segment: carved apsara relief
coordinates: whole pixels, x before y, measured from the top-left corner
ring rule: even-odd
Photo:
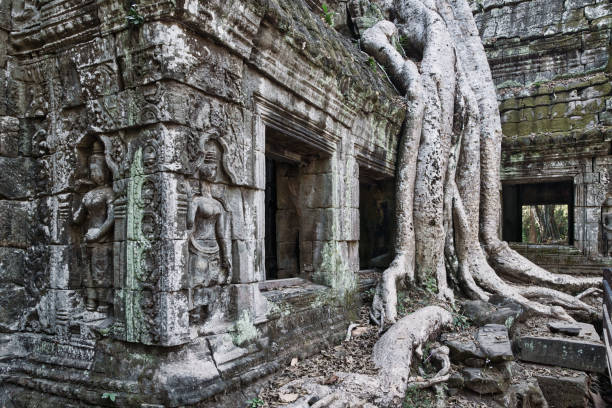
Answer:
[[[114,193],[110,183],[110,175],[106,162],[103,144],[99,141],[94,141],[90,158],[89,159],[89,179],[79,181],[79,188],[87,190],[73,215],[73,223],[86,226],[83,238],[85,244],[83,248],[85,263],[84,277],[86,308],[89,312],[97,312],[101,316],[92,316],[92,318],[108,317],[111,312],[112,301],[113,273],[112,262],[113,258],[112,237],[114,222]]]
[[[206,322],[208,318],[219,314],[223,303],[219,301],[220,292],[216,286],[230,284],[232,277],[231,226],[230,214],[222,200],[215,196],[215,184],[218,178],[223,151],[217,139],[204,134],[200,140],[200,144],[202,153],[195,163],[195,175],[199,183],[199,191],[194,194],[188,186],[187,197],[188,204],[186,225],[189,232],[188,245],[189,251],[188,270],[189,292],[189,306],[191,310],[191,320],[200,323]]]

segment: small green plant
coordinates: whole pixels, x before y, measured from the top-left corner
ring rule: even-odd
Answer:
[[[373,71],[375,71],[377,70],[377,66],[376,62],[373,57],[370,56],[368,59],[368,63]]]
[[[509,316],[505,321],[504,324],[509,331],[514,322],[515,318],[513,316]]]
[[[373,287],[366,290],[362,293],[362,297],[364,300],[371,301],[373,300],[376,292],[376,288]]]
[[[117,394],[112,392],[104,392],[101,397],[103,399],[110,399],[110,401],[114,402],[116,398]]]
[[[408,301],[408,293],[404,291],[400,290],[397,294],[397,312],[400,317],[402,317],[406,315],[408,311],[406,305]]]
[[[431,274],[427,274],[423,282],[425,290],[432,296],[434,296],[438,291],[436,277]]]
[[[335,12],[331,11],[327,5],[328,4],[323,3],[322,6],[323,14],[325,21],[330,27],[334,27],[334,20]]]
[[[409,387],[406,392],[403,404],[403,408],[432,408],[435,406],[435,402],[434,398],[431,393],[426,389],[421,389],[414,387]]]
[[[248,408],[258,408],[264,405],[264,401],[257,397],[247,400]]]
[[[470,322],[468,317],[462,314],[457,307],[453,304],[452,306],[453,326],[458,329],[463,330],[469,327],[470,326]]]
[[[126,18],[129,25],[136,26],[142,25],[144,21],[144,17],[139,13],[137,4],[132,3],[128,11],[127,16]]]

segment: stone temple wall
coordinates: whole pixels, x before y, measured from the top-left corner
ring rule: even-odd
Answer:
[[[609,264],[612,245],[612,234],[606,234],[605,225],[612,226],[612,219],[609,214],[612,209],[612,149],[612,62],[609,57],[611,48],[612,6],[608,0],[543,0],[525,1],[505,0],[473,1],[472,7],[488,57],[493,77],[498,89],[503,132],[501,177],[504,185],[572,180],[573,186],[574,248],[563,247],[547,248],[517,244],[516,248],[536,262],[552,270],[568,272],[600,273],[602,265]]]
[[[141,1],[134,5],[124,1],[0,0],[0,350],[0,404],[18,403],[24,406],[69,406],[77,400],[94,405],[121,406],[190,405],[257,380],[296,356],[303,356],[341,338],[354,303],[359,265],[359,172],[383,178],[393,177],[395,148],[404,110],[383,72],[371,67],[366,56],[330,27],[303,1]],[[281,197],[297,201],[300,263],[292,280],[265,282],[265,162],[268,153],[299,165],[297,184]]]

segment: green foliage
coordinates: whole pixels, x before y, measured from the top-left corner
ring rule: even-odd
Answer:
[[[428,295],[432,296],[436,295],[438,291],[436,278],[432,274],[427,273],[425,276],[423,283],[425,290],[430,294]]]
[[[468,328],[471,324],[469,318],[461,313],[457,307],[453,304],[451,306],[452,310],[453,322],[453,326],[457,329],[463,330]]]
[[[529,243],[547,244],[554,243],[568,243],[568,228],[569,224],[568,219],[568,206],[564,205],[548,204],[550,205],[522,206],[522,242]]]
[[[408,293],[404,291],[400,290],[399,290],[397,294],[397,312],[399,317],[402,317],[406,315],[408,310],[407,305],[409,301]]]
[[[435,405],[435,400],[430,391],[426,389],[421,389],[413,387],[408,387],[404,400],[403,404],[403,408],[433,408]]]
[[[101,397],[103,399],[110,399],[110,401],[114,402],[116,398],[117,394],[112,392],[104,392]]]
[[[138,5],[132,3],[128,11],[126,18],[129,25],[133,26],[137,26],[142,25],[144,21],[144,17],[139,13],[138,9]]]
[[[368,301],[371,302],[374,298],[376,292],[376,288],[375,287],[371,287],[363,292],[362,296],[363,296],[364,301]]]
[[[376,62],[373,57],[370,56],[368,59],[368,63],[373,71],[375,71],[377,70],[377,66]]]
[[[334,27],[334,16],[336,13],[330,10],[327,4],[323,3],[321,7],[322,7],[323,12],[323,16],[325,20],[325,21],[330,27]]]
[[[248,407],[249,408],[258,408],[264,405],[265,403],[263,400],[257,397],[251,399],[246,402]]]

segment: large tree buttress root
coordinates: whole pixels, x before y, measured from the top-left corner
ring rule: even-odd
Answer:
[[[397,89],[405,95],[407,106],[406,117],[399,143],[396,176],[396,219],[395,256],[377,288],[372,309],[372,317],[382,325],[385,321],[393,323],[397,317],[397,285],[421,283],[435,276],[440,298],[452,301],[453,295],[447,283],[447,273],[470,298],[486,299],[492,294],[503,294],[535,313],[571,320],[568,310],[595,314],[597,310],[575,297],[560,291],[576,293],[601,284],[598,278],[580,278],[548,272],[519,255],[498,237],[500,197],[499,165],[502,133],[495,90],[482,44],[466,0],[396,0],[391,6],[387,0],[387,14],[395,16],[396,22],[381,21],[364,32],[361,39],[362,48],[383,66]],[[412,55],[422,56],[418,62],[404,57],[394,46],[400,36]]]

